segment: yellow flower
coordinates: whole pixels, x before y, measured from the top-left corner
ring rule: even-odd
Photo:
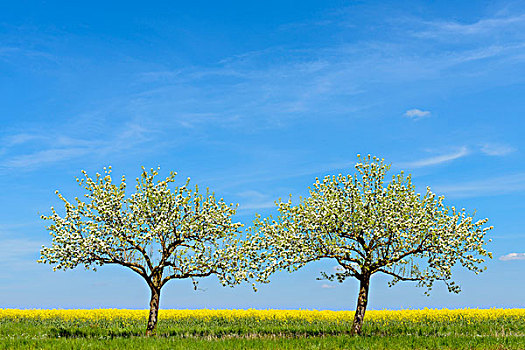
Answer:
[[[354,311],[304,310],[276,310],[272,309],[262,310],[251,309],[243,310],[217,310],[209,309],[189,310],[168,309],[159,311],[159,320],[174,320],[195,319],[200,320],[221,319],[232,320],[247,319],[263,321],[268,320],[285,321],[301,320],[311,322],[325,321],[338,323],[343,322],[352,322],[354,315]],[[440,321],[447,322],[464,321],[468,323],[476,321],[491,320],[503,318],[517,318],[525,321],[525,309],[426,309],[388,310],[370,310],[366,312],[365,322],[377,322],[381,323],[398,322],[425,322]],[[70,321],[75,320],[107,321],[118,320],[147,320],[149,310],[110,309],[0,309],[0,319],[39,319],[43,320],[56,318]]]

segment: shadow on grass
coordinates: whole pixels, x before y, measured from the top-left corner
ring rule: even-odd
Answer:
[[[67,327],[54,327],[50,329],[50,336],[56,338],[91,338],[106,339],[123,338],[140,337],[145,336],[145,331],[127,330],[122,330],[116,331],[110,330],[102,334],[96,330],[87,330],[83,328]]]
[[[154,337],[161,338],[167,338],[171,337],[186,338],[217,339],[245,338],[249,339],[260,338],[309,338],[333,336],[350,336],[350,332],[341,332],[305,331],[267,330],[263,331],[251,332],[240,329],[227,329],[221,330],[199,329],[190,330],[186,329],[158,330]],[[103,339],[146,337],[145,330],[128,329],[112,330],[107,330],[103,332],[95,328],[91,329],[72,327],[54,327],[49,330],[49,336],[52,338],[80,338]],[[359,336],[361,338],[368,338],[372,335],[367,334]]]

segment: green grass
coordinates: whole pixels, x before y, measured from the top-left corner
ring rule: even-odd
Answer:
[[[159,320],[156,337],[144,337],[145,321],[118,319],[113,321],[103,320],[98,321],[51,319],[0,319],[0,349],[230,349],[234,348],[249,349],[525,349],[525,324],[522,319],[506,317],[495,320],[462,321],[446,322],[440,321],[410,322],[365,322],[362,336],[354,337],[349,334],[350,322],[339,323],[327,321],[308,322],[303,320],[294,320],[282,321],[251,318],[227,320],[222,318],[173,320]]]

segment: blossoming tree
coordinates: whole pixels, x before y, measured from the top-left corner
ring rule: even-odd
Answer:
[[[194,189],[189,188],[189,177],[185,185],[170,190],[169,184],[173,182],[176,174],[172,172],[165,180],[154,182],[158,171],[153,169],[148,173],[143,167],[141,177],[137,179],[136,192],[127,197],[125,193],[126,185],[124,176],[119,185],[112,183],[110,167],[103,176],[97,173],[93,180],[83,171],[84,178],[76,181],[87,190],[85,202],[77,198],[72,204],[57,191],[57,195],[65,204],[65,215],[61,216],[51,207],[52,215],[41,217],[52,222],[48,229],[53,237],[52,246],[42,248],[39,262],[53,264],[55,269],[72,269],[79,265],[96,270],[97,265],[116,264],[129,268],[144,279],[151,291],[150,308],[146,334],[151,335],[156,327],[161,289],[169,280],[190,278],[196,283],[195,278],[216,275],[222,284],[233,286],[253,275],[249,268],[247,256],[243,254],[242,242],[238,240],[237,235],[242,224],[232,222],[231,216],[236,213],[233,204],[227,205],[222,198],[218,200],[206,189],[206,195],[201,195],[196,185]]]
[[[270,274],[279,270],[294,271],[310,262],[326,258],[335,260],[340,266],[336,274],[323,272],[321,277],[342,282],[348,277],[356,278],[360,284],[356,309],[352,330],[352,334],[360,334],[366,310],[371,276],[377,273],[385,273],[393,278],[389,285],[402,281],[416,281],[418,286],[427,287],[426,294],[431,290],[435,281],[443,281],[451,292],[459,292],[460,288],[452,280],[452,267],[459,264],[477,274],[483,270],[481,266],[485,256],[493,257],[484,248],[484,235],[493,227],[483,227],[487,219],[474,222],[473,217],[466,214],[465,209],[458,210],[443,203],[444,197],[438,197],[428,189],[423,196],[416,192],[410,176],[401,173],[393,176],[391,182],[385,183],[385,176],[390,167],[378,158],[369,156],[362,158],[358,155],[359,161],[355,166],[357,173],[353,175],[326,176],[321,182],[318,178],[310,190],[310,196],[294,206],[291,201],[277,203],[279,214],[276,219],[256,217],[251,240],[253,247],[258,245],[263,255],[259,260],[260,266],[259,280],[267,283]]]

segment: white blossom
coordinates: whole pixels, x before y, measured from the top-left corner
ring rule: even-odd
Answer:
[[[248,246],[241,244],[239,237],[240,230],[243,224],[231,221],[237,207],[232,204],[228,205],[222,198],[218,200],[207,188],[205,194],[201,194],[197,186],[190,188],[188,178],[184,185],[170,189],[169,185],[175,181],[176,173],[172,173],[164,180],[154,182],[159,169],[144,170],[137,180],[136,191],[126,198],[126,181],[123,175],[120,184],[113,184],[111,176],[111,166],[102,175],[97,173],[94,179],[83,171],[84,178],[76,180],[86,191],[84,201],[77,198],[71,203],[57,191],[57,195],[64,203],[65,214],[60,215],[51,207],[51,215],[41,217],[52,222],[48,228],[52,237],[51,246],[42,246],[40,262],[52,264],[54,269],[72,269],[79,265],[95,270],[99,265],[114,264],[125,266],[140,275],[147,283],[153,294],[157,294],[157,311],[160,289],[171,279],[195,278],[216,275],[222,284],[232,286],[248,279],[253,273],[249,255],[243,250]]]
[[[292,200],[276,202],[279,213],[277,218],[257,216],[250,234],[252,245],[264,253],[266,259],[259,263],[258,281],[268,282],[270,274],[279,270],[295,271],[309,262],[327,258],[336,260],[342,271],[323,272],[321,277],[342,282],[348,277],[358,278],[366,287],[363,315],[366,308],[366,298],[370,276],[379,272],[392,276],[391,285],[403,281],[416,281],[418,286],[426,287],[426,294],[430,291],[435,281],[443,281],[451,292],[459,292],[461,288],[452,281],[452,268],[458,264],[477,273],[483,271],[482,265],[485,256],[492,257],[485,249],[484,235],[493,227],[484,227],[488,219],[475,221],[464,209],[459,210],[445,205],[443,196],[436,196],[428,186],[425,195],[417,193],[409,175],[402,173],[392,176],[391,181],[385,182],[385,176],[390,167],[377,157],[362,157],[358,155],[359,161],[355,166],[357,173],[353,175],[326,176],[323,180],[316,179],[307,198],[301,200],[298,205],[292,205]]]

